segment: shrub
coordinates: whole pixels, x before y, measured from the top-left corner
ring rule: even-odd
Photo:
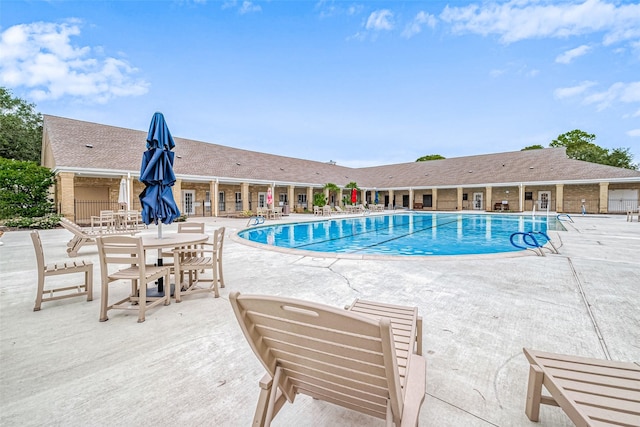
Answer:
[[[4,223],[5,227],[19,228],[42,229],[52,229],[57,227],[60,221],[60,215],[47,215],[42,217],[18,217],[7,219]]]

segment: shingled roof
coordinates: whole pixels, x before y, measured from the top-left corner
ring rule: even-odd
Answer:
[[[564,182],[626,181],[640,179],[640,171],[636,171],[569,159],[563,148],[552,148],[471,156],[423,162],[414,162],[363,168],[352,168],[321,162],[252,151],[182,138],[173,136],[176,142],[174,172],[184,180],[206,180],[217,179],[222,182],[272,182],[308,186],[322,186],[329,182],[342,186],[355,181],[362,188],[407,188],[499,185]],[[139,171],[142,153],[145,148],[146,132],[53,116],[45,115],[43,127],[43,158],[49,158],[45,165],[56,171],[74,171],[97,175],[117,175],[128,172],[135,175]]]

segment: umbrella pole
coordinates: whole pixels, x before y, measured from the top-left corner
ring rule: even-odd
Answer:
[[[157,282],[157,285],[158,293],[162,293],[163,291],[164,286],[163,279],[164,278],[160,277]],[[162,256],[160,248],[158,251],[158,255],[157,264],[159,266],[163,266],[163,261]],[[162,239],[162,224],[161,221],[158,225],[158,239]]]

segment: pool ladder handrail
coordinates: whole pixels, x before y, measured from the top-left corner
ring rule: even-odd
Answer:
[[[569,214],[558,214],[556,217],[557,220],[560,221],[568,220],[569,221],[572,223],[574,223],[574,221]]]
[[[544,249],[548,250],[554,254],[559,254],[559,252],[549,236],[545,233],[541,231],[531,231],[529,232],[516,232],[511,234],[510,241],[513,246],[520,249],[531,250],[539,256],[545,256]],[[515,236],[522,236],[522,242],[527,246],[522,246],[514,242]],[[547,242],[540,243],[535,235],[539,235],[545,238]],[[544,245],[548,243],[550,247]]]
[[[250,217],[248,222],[247,225],[248,226],[254,226],[262,224],[264,224],[265,220],[265,217],[261,215],[257,215],[259,216],[254,216]]]

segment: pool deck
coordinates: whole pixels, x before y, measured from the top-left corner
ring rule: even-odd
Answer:
[[[100,271],[96,245],[81,247],[78,258],[94,262],[94,300],[88,303],[83,297],[44,303],[41,312],[32,312],[36,288],[35,255],[28,231],[5,232],[0,250],[0,426],[64,425],[69,426],[201,425],[250,426],[263,370],[242,335],[227,298],[230,291],[290,296],[342,307],[358,298],[418,307],[424,323],[424,353],[427,359],[427,394],[420,416],[420,426],[573,426],[560,408],[542,406],[539,424],[530,422],[524,413],[528,366],[522,348],[625,361],[640,361],[640,222],[627,222],[624,215],[575,215],[566,232],[550,232],[561,254],[542,257],[530,253],[489,257],[341,258],[272,251],[240,243],[233,234],[247,225],[247,219],[221,218],[194,218],[190,221],[205,222],[208,234],[221,225],[227,227],[223,261],[226,286],[218,300],[207,294],[185,297],[182,303],[150,310],[144,323],[138,325],[136,313],[112,312],[108,322],[98,323],[100,299]],[[291,405],[286,405],[273,423],[277,426],[382,426],[385,422],[301,396]],[[72,234],[63,229],[41,231],[46,262],[66,260],[66,244]],[[281,221],[319,219],[306,215],[291,215]],[[176,230],[177,225],[164,226],[165,234]],[[127,285],[112,288],[126,293]],[[144,232],[155,233],[155,226]]]

